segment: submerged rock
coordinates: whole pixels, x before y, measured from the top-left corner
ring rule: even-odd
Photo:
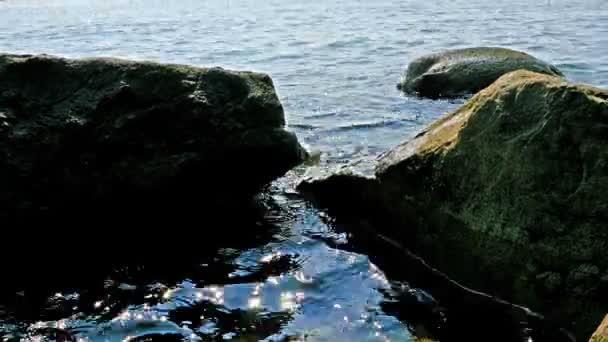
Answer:
[[[490,85],[501,76],[509,72],[521,69],[557,76],[561,76],[561,72],[555,67],[525,53],[504,48],[486,47],[478,47],[445,51],[420,57],[410,63],[402,81],[397,87],[405,92],[421,96],[434,98],[443,97],[456,97],[474,93]]]
[[[73,60],[44,55],[5,55],[0,56],[0,217],[21,218],[45,214],[73,213],[96,208],[107,216],[114,210],[141,208],[149,214],[160,208],[164,210],[172,206],[190,205],[200,211],[204,203],[235,202],[248,200],[265,185],[303,161],[307,155],[293,134],[284,129],[284,113],[269,76],[258,73],[111,59],[89,59]]]
[[[328,208],[339,216],[356,217],[356,221],[370,221],[379,233],[400,241],[456,279],[474,287],[501,295],[512,301],[537,309],[560,322],[574,322],[577,335],[587,337],[608,307],[608,280],[608,154],[608,91],[569,83],[560,78],[526,71],[518,71],[505,75],[472,98],[459,109],[435,122],[412,140],[404,143],[379,158],[374,177],[365,178],[343,173],[301,183],[300,190],[313,196],[320,206]]]

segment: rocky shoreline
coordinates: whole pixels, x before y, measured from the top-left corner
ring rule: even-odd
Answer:
[[[566,81],[558,69],[522,52],[496,48],[472,48],[429,55],[412,62],[399,88],[409,94],[434,98],[476,94],[455,111],[444,116],[416,136],[379,157],[374,175],[361,176],[347,167],[324,177],[304,180],[298,189],[329,213],[395,243],[457,282],[456,292],[468,295],[475,288],[538,311],[574,331],[579,339],[589,336],[608,308],[608,214],[608,91]],[[310,157],[292,132],[286,131],[284,112],[268,74],[101,58],[73,60],[53,56],[0,54],[0,211],[0,219],[19,227],[53,219],[62,222],[94,218],[110,222],[124,216],[151,222],[177,215],[196,215],[219,208],[230,209],[249,201],[267,185]]]
[[[322,208],[339,217],[347,217],[353,222],[362,222],[386,236],[399,242],[457,281],[544,313],[550,319],[569,327],[578,337],[589,336],[607,310],[608,253],[605,210],[608,204],[604,195],[606,191],[608,130],[608,91],[568,82],[558,72],[543,74],[520,69],[506,74],[468,100],[463,106],[433,123],[414,138],[383,154],[377,161],[375,175],[363,176],[356,173],[355,168],[343,167],[337,172],[319,178],[304,180],[298,187]],[[460,69],[456,67],[454,73],[438,79],[438,86],[448,87],[453,84],[443,82],[445,77],[460,78]],[[474,63],[467,70],[478,68]]]

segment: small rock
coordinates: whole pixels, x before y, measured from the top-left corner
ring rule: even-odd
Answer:
[[[488,86],[504,74],[520,69],[556,76],[561,76],[561,72],[555,67],[522,52],[503,48],[485,47],[478,47],[445,51],[420,57],[410,63],[402,81],[398,86],[404,92],[432,98],[441,97],[456,97],[474,93]]]

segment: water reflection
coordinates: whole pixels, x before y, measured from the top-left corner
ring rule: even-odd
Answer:
[[[387,284],[382,272],[371,265],[365,256],[335,249],[297,230],[317,213],[302,210],[305,202],[277,190],[263,212],[251,225],[256,226],[246,244],[226,243],[214,252],[201,245],[206,252],[181,254],[177,257],[153,258],[144,263],[123,261],[98,274],[91,274],[84,287],[68,286],[71,290],[49,293],[41,303],[28,302],[26,311],[7,302],[6,315],[2,317],[2,337],[11,340],[44,338],[59,334],[44,332],[50,329],[87,341],[128,341],[158,338],[189,340],[209,339],[260,340],[333,340],[346,335],[357,341],[372,336],[379,330],[374,324],[378,319],[390,322],[387,333],[408,340],[409,336],[406,326],[393,317],[384,315],[379,307],[383,297],[379,290]],[[43,289],[27,289],[26,297],[45,297]],[[270,234],[257,235],[261,227]],[[12,319],[23,324],[8,325]]]
[[[508,323],[510,319],[487,311],[476,313],[466,309],[448,306],[423,290],[410,285],[411,273],[403,272],[404,260],[383,247],[382,253],[372,248],[371,239],[342,232],[339,224],[323,222],[328,219],[287,190],[290,179],[286,179],[272,190],[262,215],[251,223],[250,236],[237,242],[225,240],[216,249],[199,245],[200,253],[180,254],[167,263],[167,258],[113,265],[107,272],[92,273],[83,286],[67,286],[48,293],[43,288],[19,291],[12,300],[0,300],[0,321],[3,338],[10,341],[55,338],[65,336],[87,341],[168,340],[306,341],[414,341],[414,337],[443,337],[447,333],[472,341],[487,339],[488,329],[479,329],[479,322],[497,321],[488,326],[503,329],[506,337],[511,330],[517,336],[524,328]],[[386,256],[371,261],[364,253]],[[260,228],[273,234],[258,234]]]

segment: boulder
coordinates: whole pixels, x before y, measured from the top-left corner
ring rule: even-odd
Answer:
[[[540,311],[559,322],[573,322],[578,337],[588,337],[608,307],[608,192],[608,91],[570,83],[561,78],[521,70],[507,74],[477,94],[457,110],[436,121],[410,141],[405,142],[380,157],[373,177],[356,176],[344,171],[320,179],[306,180],[300,186],[300,190],[314,199],[321,207],[330,209],[336,216],[349,217],[356,222],[371,222],[378,233],[400,241],[456,280]]]
[[[284,130],[285,120],[283,110],[270,77],[259,73],[103,58],[73,60],[44,55],[18,55],[2,54],[0,58],[0,208],[1,220],[53,216],[91,210],[109,215],[114,210],[140,208],[151,215],[155,210],[188,204],[200,211],[204,203],[234,203],[250,199],[267,184],[304,160],[307,155],[294,134]]]
[[[457,97],[475,93],[491,84],[501,76],[509,72],[521,69],[557,76],[562,76],[561,72],[555,67],[540,60],[526,53],[503,48],[491,47],[478,47],[444,51],[420,57],[410,63],[398,88],[407,93],[431,98],[448,97]]]

